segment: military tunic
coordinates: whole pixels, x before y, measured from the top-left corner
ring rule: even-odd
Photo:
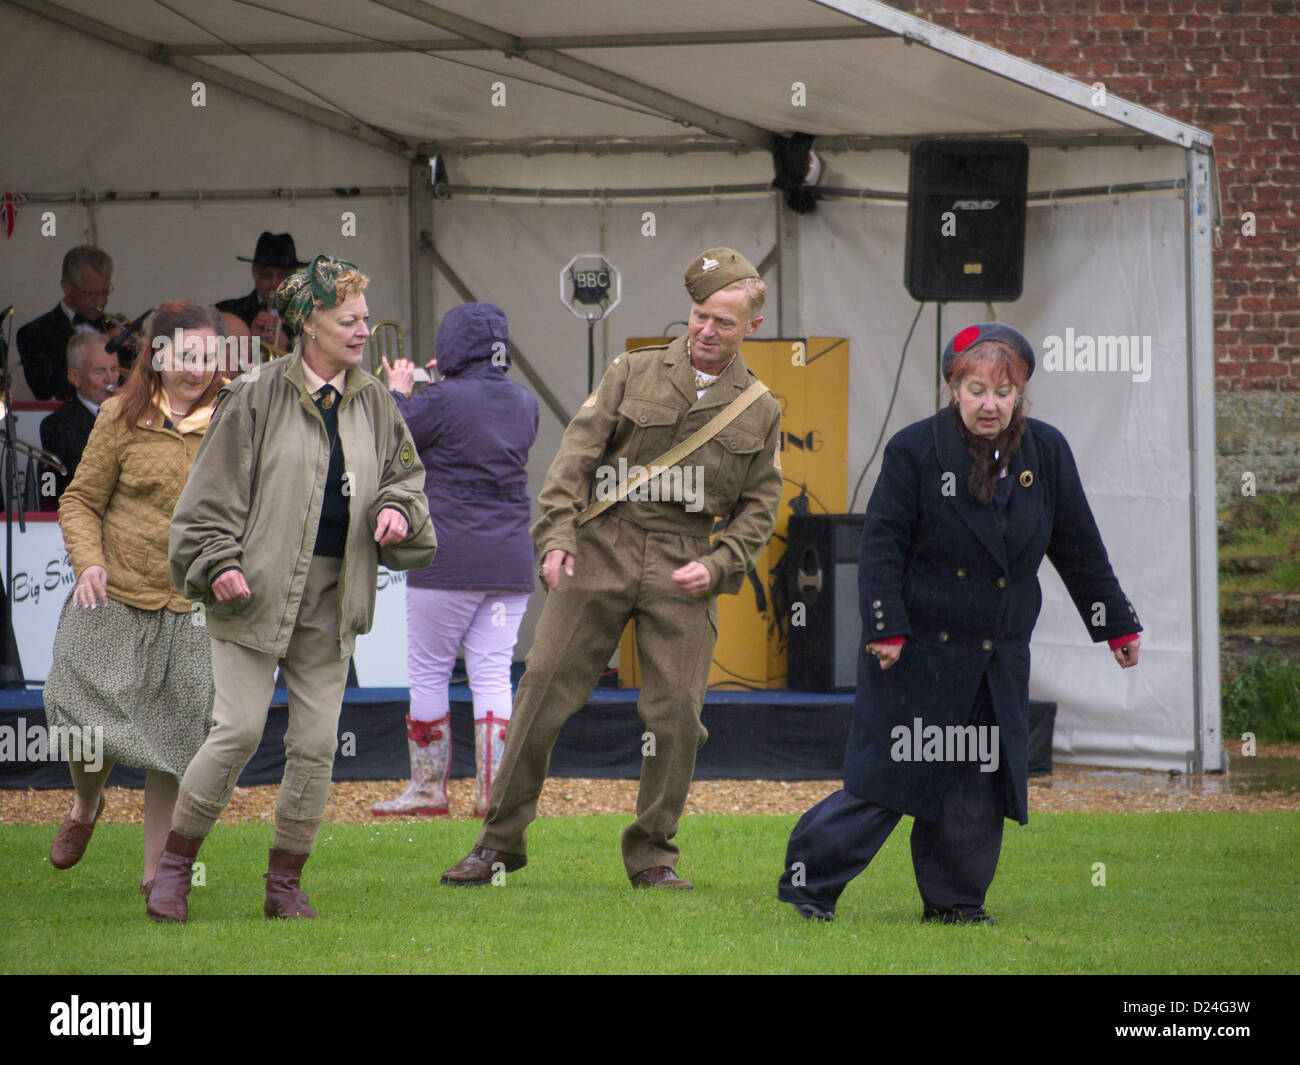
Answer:
[[[623,856],[629,877],[654,866],[676,867],[678,851],[672,841],[693,774],[696,752],[708,735],[699,720],[717,631],[716,594],[738,592],[773,530],[783,484],[779,461],[780,407],[773,396],[764,394],[716,436],[677,464],[691,473],[661,478],[659,487],[619,503],[580,527],[577,518],[595,496],[636,466],[646,466],[712,419],[757,379],[738,355],[699,399],[684,337],[665,346],[638,349],[618,356],[566,430],[539,497],[541,515],[531,531],[541,559],[557,548],[575,555],[574,577],[560,573],[558,589],[549,593],[516,698],[493,802],[478,841],[482,846],[522,856],[559,728],[584,704],[617,645],[628,619],[635,618],[643,684],[637,709],[654,738],[653,753],[644,757],[635,823],[623,834]],[[671,572],[697,559],[711,574],[708,596],[690,597],[673,583]],[[708,537],[718,518],[727,524],[713,544]]]

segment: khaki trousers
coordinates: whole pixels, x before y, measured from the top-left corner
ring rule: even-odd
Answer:
[[[316,556],[312,561],[293,635],[284,659],[223,640],[211,639],[215,695],[212,729],[184,775],[173,817],[173,830],[192,839],[208,835],[233,794],[237,778],[260,744],[272,696],[277,664],[281,665],[288,690],[288,726],[285,738],[286,767],[276,803],[274,848],[301,854],[310,853],[318,827],[324,817],[337,742],[337,729],[348,671],[348,658],[339,656],[337,586],[342,559]]]
[[[677,590],[671,572],[709,552],[709,538],[650,532],[605,513],[579,531],[573,578],[561,572],[558,589],[548,594],[516,697],[491,805],[478,841],[481,845],[514,854],[526,854],[526,828],[535,817],[553,746],[565,721],[583,707],[613,653],[629,618],[634,618],[643,681],[637,709],[652,739],[645,739],[635,820],[622,835],[622,855],[629,878],[654,865],[676,867],[680,852],[673,842],[692,779],[697,751],[708,736],[699,719],[717,634],[715,597],[692,598]]]

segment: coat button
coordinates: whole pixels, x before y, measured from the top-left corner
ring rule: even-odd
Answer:
[[[956,572],[956,577],[959,579],[965,579],[967,575],[967,571],[963,568],[959,568]]]
[[[877,631],[883,630],[886,626],[882,622],[878,622],[875,627]]]
[[[990,651],[993,649],[993,645],[992,640],[987,640],[982,641],[981,646],[984,651]]]
[[[873,601],[872,605],[873,609],[882,607],[882,603],[879,599]]]
[[[1008,585],[1008,580],[1004,577],[1000,577],[996,582],[998,588],[1005,589]]]
[[[883,618],[883,611],[875,611],[874,616],[879,619],[879,618]]]
[[[949,636],[946,631],[941,631],[938,635],[939,642],[944,643],[948,642]]]
[[[645,424],[647,421],[647,415],[643,414],[639,416],[638,420],[640,424]]]

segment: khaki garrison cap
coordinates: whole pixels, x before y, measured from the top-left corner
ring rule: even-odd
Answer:
[[[744,256],[730,248],[719,247],[707,250],[693,260],[686,269],[684,278],[685,286],[694,303],[703,303],[710,295],[736,281],[746,278],[760,278],[759,272]]]

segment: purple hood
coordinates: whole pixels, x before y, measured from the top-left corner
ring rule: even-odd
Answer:
[[[477,363],[506,372],[510,365],[509,336],[506,315],[496,306],[489,303],[469,303],[454,308],[445,315],[436,333],[435,352],[439,374],[448,377],[454,376]]]

